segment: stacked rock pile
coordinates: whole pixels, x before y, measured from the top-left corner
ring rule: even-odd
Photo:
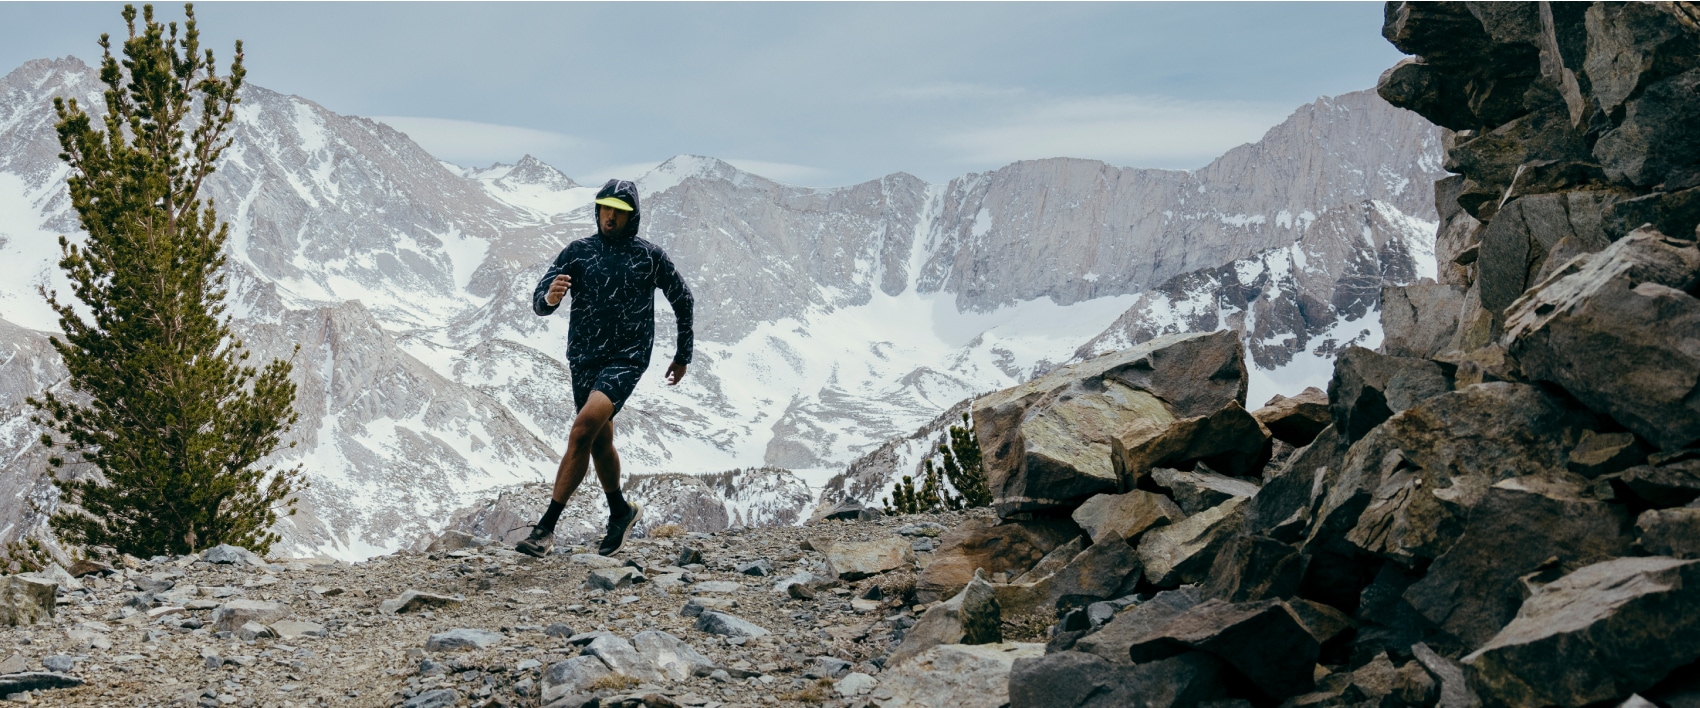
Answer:
[[[1146,705],[1691,705],[1700,699],[1700,391],[1700,6],[1689,3],[1389,3],[1384,35],[1411,58],[1383,75],[1380,94],[1448,128],[1448,177],[1438,184],[1440,281],[1385,289],[1383,347],[1341,352],[1329,387],[1247,412],[1240,346],[1231,333],[1168,336],[978,400],[973,412],[1000,523],[959,527],[917,579],[918,594],[952,598],[950,638],[998,613],[1048,612],[1058,620],[1042,656],[1014,660],[1007,690],[1011,707]]]

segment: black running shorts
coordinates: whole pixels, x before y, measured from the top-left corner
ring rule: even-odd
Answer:
[[[586,404],[592,391],[601,391],[610,399],[616,415],[632,393],[645,368],[641,362],[626,360],[618,360],[609,362],[591,362],[571,367],[575,410],[581,410]]]

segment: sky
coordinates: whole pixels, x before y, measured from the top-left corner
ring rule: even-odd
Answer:
[[[1270,3],[711,3],[202,2],[194,5],[205,45],[227,65],[234,40],[242,39],[249,83],[315,101],[329,110],[387,121],[446,162],[477,168],[531,154],[589,185],[611,176],[631,177],[677,153],[711,156],[781,182],[820,188],[852,184],[902,171],[935,183],[1025,159],[1073,156],[1133,167],[1196,169],[1236,145],[1253,142],[1304,102],[1373,87],[1378,76],[1402,56],[1379,35],[1383,5],[1369,2]],[[121,2],[0,3],[0,73],[31,59],[73,55],[94,64],[101,32],[122,36]],[[161,17],[180,20],[182,5],[159,4]]]

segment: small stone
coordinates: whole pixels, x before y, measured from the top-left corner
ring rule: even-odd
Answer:
[[[801,600],[814,600],[816,597],[816,592],[806,584],[800,583],[792,583],[787,585],[786,591],[790,598]]]
[[[592,554],[579,553],[570,556],[570,562],[579,565],[584,565],[594,568],[618,568],[624,566],[624,561],[615,558]]]
[[[427,553],[444,553],[461,550],[476,549],[492,543],[493,539],[477,536],[458,530],[447,530],[426,548]]]
[[[387,614],[399,614],[422,611],[427,609],[452,607],[460,604],[464,601],[459,598],[414,590],[407,590],[397,597],[380,603],[380,611]]]
[[[879,684],[878,680],[867,674],[856,672],[851,672],[838,681],[834,688],[835,692],[842,697],[850,698],[871,692]]]
[[[826,557],[828,573],[842,580],[852,581],[911,565],[916,561],[910,542],[896,536],[869,542],[836,542],[829,545],[822,551]],[[823,544],[816,542],[817,547]]]
[[[34,624],[43,619],[52,618],[55,612],[57,587],[54,583],[18,575],[0,577],[0,624],[16,626]]]
[[[72,671],[78,659],[75,657],[63,655],[53,655],[42,658],[42,665],[50,671],[63,673]]]
[[[483,649],[501,642],[505,638],[501,633],[465,628],[458,628],[449,631],[430,635],[425,645],[425,650],[435,652],[470,649]]]
[[[24,672],[0,676],[0,696],[9,696],[26,692],[77,687],[85,684],[82,679],[60,673],[38,672]]]
[[[593,684],[612,673],[600,658],[589,655],[581,655],[549,666],[545,671],[542,680],[542,701],[547,704],[569,695],[585,692]]]
[[[250,621],[243,624],[235,630],[237,636],[246,641],[274,637],[275,633],[266,625],[256,622]]]
[[[8,659],[0,662],[0,674],[7,674],[23,672],[27,670],[27,663],[21,655],[13,653]]]
[[[766,577],[772,574],[772,564],[764,558],[759,560],[737,564],[735,567],[736,572],[746,575]]]
[[[288,607],[279,603],[257,600],[235,599],[221,605],[212,613],[212,624],[215,631],[236,631],[245,624],[252,622],[264,624],[285,618],[289,612]]]
[[[457,704],[460,699],[460,695],[455,689],[443,688],[424,692],[402,703],[402,708],[448,708]]]
[[[267,565],[259,556],[244,548],[225,544],[221,544],[202,552],[202,559],[208,563],[245,565],[255,567],[259,567]]]
[[[635,569],[622,566],[610,568],[595,568],[588,574],[585,586],[590,589],[597,590],[612,591],[629,587],[640,577]]]
[[[563,623],[553,623],[544,628],[543,633],[547,636],[561,638],[571,637],[575,633],[570,626]]]
[[[831,679],[840,678],[850,672],[852,666],[850,662],[830,656],[815,656],[811,666],[803,673],[806,678],[820,679],[824,678]]]
[[[322,625],[314,622],[290,620],[283,620],[270,625],[271,630],[280,638],[287,639],[305,636],[322,637],[326,636],[326,628]]]
[[[705,581],[693,584],[690,588],[691,593],[737,593],[744,589],[742,584],[732,581]]]
[[[698,617],[694,626],[698,630],[712,634],[729,636],[735,638],[767,636],[770,632],[744,619],[725,613],[713,611],[704,611]]]

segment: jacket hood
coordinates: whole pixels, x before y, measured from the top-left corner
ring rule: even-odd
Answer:
[[[609,179],[595,195],[595,199],[610,197],[617,198],[633,206],[629,219],[621,233],[609,235],[628,238],[636,237],[641,219],[641,208],[639,203],[638,190],[635,183],[629,180]],[[599,218],[597,224],[598,233],[602,232]]]

